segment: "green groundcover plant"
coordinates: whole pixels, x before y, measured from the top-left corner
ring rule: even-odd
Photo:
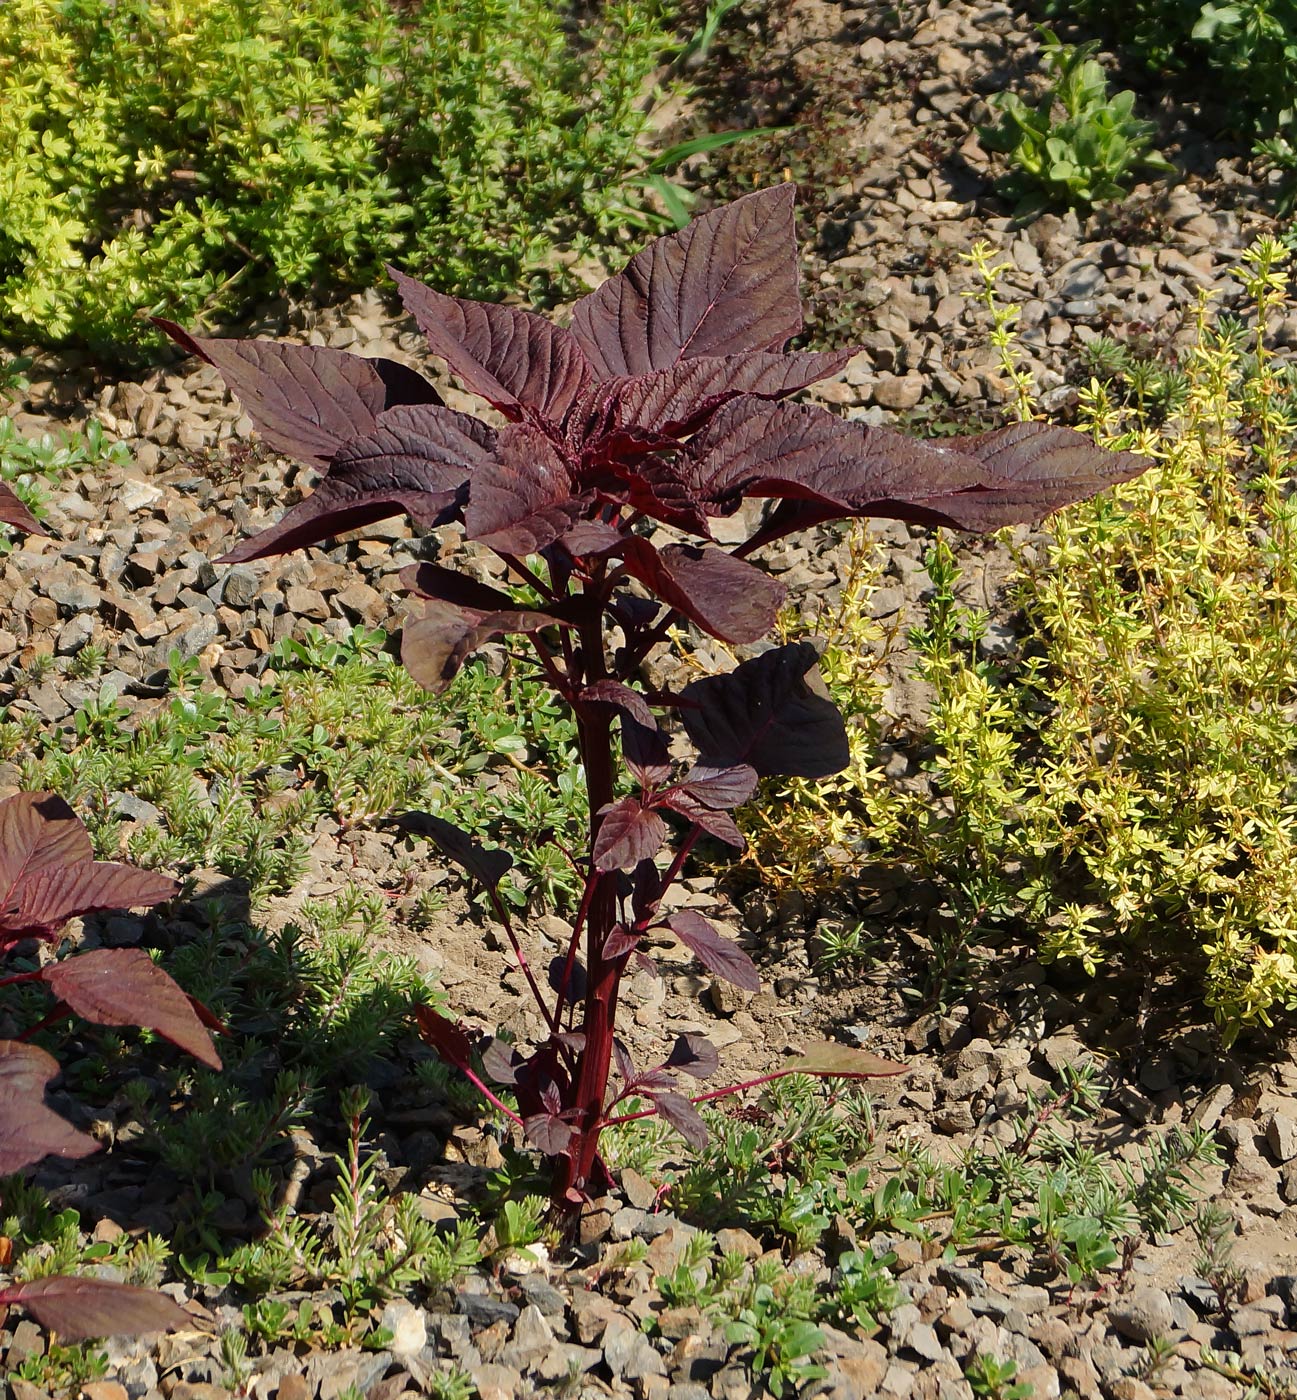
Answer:
[[[1104,70],[1094,57],[1099,44],[1065,45],[1051,31],[1042,30],[1042,60],[1050,85],[1034,108],[1012,91],[994,95],[990,105],[1001,115],[997,126],[981,128],[982,139],[990,148],[1007,153],[1014,168],[1004,185],[1007,192],[1019,198],[1019,214],[1036,213],[1050,205],[1083,207],[1124,197],[1132,171],[1141,166],[1169,172],[1173,168],[1151,148],[1156,127],[1134,116],[1135,93],[1129,90],[1110,95]]]
[[[1297,58],[1297,4],[1290,0],[1078,0],[1051,0],[1049,12],[1100,25],[1115,47],[1144,65],[1153,74],[1182,82],[1209,115],[1217,112],[1226,131],[1253,139],[1257,154],[1283,174],[1280,207],[1292,208],[1297,170],[1297,105],[1293,99],[1293,73]]]
[[[230,315],[260,297],[370,282],[389,256],[434,272],[441,287],[476,295],[523,291],[559,242],[579,255],[583,240],[610,238],[618,226],[646,216],[645,82],[672,46],[667,0],[616,0],[590,9],[540,0],[259,0],[7,0],[0,8],[0,335],[21,342],[86,341],[102,353],[133,354],[152,333],[143,313]]]
[[[700,679],[677,692],[647,685],[641,665],[681,621],[735,645],[754,647],[772,630],[785,590],[746,559],[760,545],[827,520],[876,514],[979,531],[1038,516],[1140,473],[1145,464],[1066,429],[1031,422],[932,445],[786,400],[799,389],[839,371],[852,351],[784,353],[782,346],[802,329],[791,185],[724,205],[636,255],[626,269],[577,303],[567,330],[523,310],[445,296],[397,272],[398,291],[437,355],[505,420],[502,428],[444,406],[426,379],[394,362],[279,342],[196,339],[170,322],[163,329],[220,370],[272,447],[323,472],[313,493],[226,558],[234,562],[301,548],[401,512],[423,527],[459,526],[528,589],[528,602],[437,563],[411,565],[402,581],[422,602],[403,632],[403,663],[427,689],[442,690],[477,646],[501,634],[527,638],[550,687],[574,715],[590,820],[585,850],[573,855],[582,891],[566,952],[548,969],[532,969],[497,886],[512,860],[433,813],[407,814],[404,829],[427,837],[486,889],[549,1032],[538,1045],[517,1045],[477,1034],[426,1006],[418,1012],[422,1034],[554,1161],[553,1201],[569,1210],[609,1181],[598,1138],[609,1125],[657,1113],[696,1146],[707,1136],[697,1105],[735,1088],[686,1093],[685,1079],[708,1079],[718,1068],[717,1050],[702,1036],[684,1035],[653,1064],[636,1064],[616,1032],[620,983],[628,967],[651,968],[649,937],[678,939],[712,973],[750,990],[759,984],[752,958],[695,910],[667,911],[663,900],[702,836],[742,846],[731,812],[751,797],[760,776],[828,777],[850,759],[843,720],[817,678],[815,649],[806,641],[756,651],[729,673]],[[869,1053],[826,1044],[793,1059],[768,1079],[796,1072],[858,1077],[897,1069]],[[709,525],[753,497],[776,503],[748,540],[731,551],[716,546]],[[676,718],[698,754],[683,773],[671,759],[660,719]],[[504,1103],[491,1081],[515,1095],[517,1111]],[[684,823],[672,854],[668,822]],[[626,1112],[632,1096],[650,1106]]]

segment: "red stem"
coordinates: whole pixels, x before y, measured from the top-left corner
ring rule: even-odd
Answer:
[[[490,887],[487,893],[499,919],[505,930],[519,966],[527,981],[542,1014],[552,1032],[556,1033],[560,1029],[559,1010],[551,1011],[540,989],[527,958],[515,933],[506,908],[495,887]]]
[[[602,949],[616,920],[617,873],[591,872],[583,902],[587,959],[587,985],[581,1025],[586,1040],[579,1059],[573,1105],[579,1115],[572,1144],[560,1163],[555,1182],[555,1200],[570,1199],[573,1193],[582,1193],[594,1170],[611,1062],[616,1009],[623,959],[605,960]],[[599,813],[614,797],[611,717],[605,706],[582,706],[577,711],[579,746],[585,766],[590,826],[590,848],[593,852],[602,818]],[[607,678],[600,605],[581,627],[581,688]],[[573,964],[579,924],[569,950],[568,971]]]
[[[804,1071],[791,1068],[774,1072],[760,1077],[694,1096],[689,1096],[689,1102],[697,1104],[727,1096],[766,1084]],[[654,1107],[632,1113],[609,1118],[604,1121],[602,1127],[612,1127],[656,1114],[658,1110]]]

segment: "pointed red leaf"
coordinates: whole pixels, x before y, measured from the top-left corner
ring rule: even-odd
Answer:
[[[1079,432],[1045,423],[1014,423],[982,435],[950,438],[948,446],[980,461],[989,478],[984,486],[942,501],[942,507],[962,529],[986,532],[1011,524],[1038,520],[1051,512],[1139,475],[1150,463],[1132,453],[1101,449]]]
[[[155,872],[120,863],[84,861],[67,867],[43,870],[22,880],[17,890],[13,912],[0,916],[0,929],[50,932],[60,927],[70,918],[90,913],[155,905],[176,895],[180,887],[176,882]]]
[[[829,777],[845,768],[851,756],[842,716],[826,694],[816,666],[818,658],[813,644],[803,641],[772,649],[743,663],[729,673],[693,682],[682,691],[681,720],[687,732],[700,751],[702,765],[721,768],[747,763],[761,776]]]
[[[496,611],[506,611],[515,607],[514,601],[509,594],[463,573],[429,562],[408,565],[401,570],[398,577],[403,587],[423,598],[449,603],[485,614]]]
[[[46,536],[49,532],[36,518],[13,489],[6,482],[0,482],[0,521],[30,534]]]
[[[698,1079],[707,1079],[719,1069],[719,1057],[716,1047],[703,1036],[691,1033],[680,1034],[665,1064]]]
[[[156,317],[153,322],[184,349],[216,366],[272,450],[323,468],[344,443],[375,430],[380,413],[399,405],[440,404],[441,400],[430,383],[404,365],[385,359],[370,359],[342,351],[273,341],[198,339],[171,322]]]
[[[446,296],[389,267],[404,305],[424,334],[433,353],[445,359],[452,373],[470,390],[504,411],[527,406],[549,421],[561,421],[589,379],[590,369],[572,334],[525,310]]]
[[[745,991],[754,993],[760,990],[759,975],[749,956],[733,941],[722,936],[713,925],[695,910],[686,909],[670,914],[666,924],[676,936],[697,958],[702,965],[716,975]]]
[[[746,841],[733,819],[727,812],[710,808],[694,800],[678,790],[665,799],[664,804],[668,809],[696,824],[713,837],[739,850],[745,849]]]
[[[631,1056],[624,1043],[620,1037],[614,1037],[612,1044],[612,1054],[619,1074],[625,1086],[632,1084],[637,1078],[638,1074]]]
[[[791,1072],[827,1077],[856,1078],[891,1076],[907,1072],[909,1066],[890,1061],[871,1052],[826,1041],[813,1044],[804,1054],[786,1062],[781,1068]]]
[[[14,901],[16,888],[24,878],[44,869],[93,860],[93,846],[84,826],[63,798],[51,792],[20,792],[0,801],[0,910],[9,908]]]
[[[528,1141],[543,1154],[549,1156],[561,1156],[567,1151],[574,1132],[573,1128],[555,1113],[539,1113],[524,1118],[524,1134]]]
[[[697,1109],[686,1097],[677,1093],[663,1092],[649,1095],[659,1115],[683,1137],[688,1144],[696,1150],[701,1150],[707,1145],[708,1133],[705,1123]]]
[[[0,938],[12,942],[14,936],[50,933],[74,916],[104,910],[152,905],[176,895],[178,884],[164,876],[123,864],[94,861],[90,839],[83,826],[64,800],[51,792],[18,793],[0,802]]]
[[[56,997],[84,1019],[100,1025],[140,1027],[153,1030],[213,1069],[221,1069],[221,1060],[210,1037],[183,990],[142,949],[100,949],[46,965],[40,976]]]
[[[513,864],[513,857],[507,852],[497,848],[488,849],[475,842],[469,834],[445,820],[429,813],[415,811],[402,814],[395,823],[398,829],[406,834],[427,836],[448,857],[489,890],[493,890]]]
[[[472,1048],[467,1036],[458,1024],[445,1017],[426,1004],[416,1008],[416,1020],[421,1038],[430,1045],[449,1063],[462,1070],[472,1067]]]
[[[73,1276],[50,1276],[13,1284],[0,1290],[0,1305],[20,1304],[48,1331],[57,1334],[62,1342],[77,1342],[92,1338],[184,1329],[197,1330],[195,1319],[165,1294],[102,1279]]]
[[[449,603],[428,601],[406,618],[402,632],[401,655],[404,667],[418,684],[435,695],[444,692],[467,659],[492,637],[513,633],[533,634],[556,624],[556,619],[548,613],[520,610],[484,614]]]
[[[44,1102],[45,1086],[60,1073],[59,1065],[50,1055],[34,1046],[13,1040],[0,1040],[0,1176],[10,1174],[47,1156],[79,1159],[99,1149],[99,1144],[92,1138],[80,1132],[51,1110]]]
[[[974,438],[952,439],[942,444],[921,441],[881,428],[846,422],[817,406],[768,403],[742,396],[721,407],[691,443],[680,469],[680,490],[720,512],[742,497],[781,497],[792,503],[779,511],[778,526],[761,531],[761,541],[829,519],[858,515],[883,516],[977,531],[1036,518],[1142,472],[1147,464],[1129,453],[1110,453],[1074,431],[1040,423],[1022,423]]]
[[[631,716],[623,711],[621,722],[623,761],[642,787],[658,787],[670,777],[669,752],[666,736],[655,726],[651,729],[639,723]]]
[[[773,628],[787,588],[758,569],[718,549],[672,544],[658,549],[641,537],[630,537],[625,542],[624,557],[627,570],[662,601],[712,635],[733,643],[748,643],[761,639]]]
[[[620,548],[624,537],[622,532],[602,521],[587,520],[577,522],[572,528],[561,536],[558,542],[575,558],[593,557],[607,554]]]
[[[839,373],[858,351],[854,347],[838,351],[706,356],[684,360],[668,369],[605,381],[598,385],[598,392],[608,400],[613,420],[622,432],[639,425],[667,438],[689,431],[723,403],[742,394],[764,399],[779,399]]]
[[[231,550],[220,562],[241,562],[301,548],[405,512],[420,526],[429,527],[458,517],[470,475],[492,463],[496,432],[471,416],[433,405],[389,409],[373,430],[349,440],[337,451],[327,472],[311,495],[290,509],[278,523]]]
[[[593,849],[594,866],[598,870],[608,872],[620,869],[630,869],[643,860],[651,859],[660,849],[665,839],[666,829],[661,817],[656,812],[642,806],[636,797],[626,797],[615,803],[602,815]]]
[[[641,935],[627,931],[622,924],[617,924],[610,932],[604,944],[602,951],[604,958],[611,961],[625,956],[635,951],[641,941]]]
[[[581,691],[578,700],[586,702],[596,702],[611,705],[628,714],[642,727],[649,730],[656,730],[656,721],[644,697],[630,686],[611,680],[602,680],[586,687]]]
[[[597,375],[605,378],[642,374],[668,368],[684,358],[762,351],[780,346],[802,329],[797,252],[793,216],[794,186],[783,185],[744,197],[693,221],[686,229],[655,241],[633,258],[624,271],[576,303],[571,329]]]
[[[495,459],[475,472],[470,483],[465,523],[467,537],[499,552],[523,556],[538,551],[565,534],[588,507],[589,500],[575,496],[567,467],[549,437],[529,423],[506,427],[498,436]]]
[[[713,809],[730,810],[748,801],[756,790],[758,776],[755,770],[745,763],[719,769],[698,764],[687,773],[678,790],[705,806]]]
[[[518,1083],[518,1070],[525,1062],[515,1046],[497,1037],[493,1037],[482,1054],[482,1063],[484,1071],[491,1080],[497,1084],[514,1085]]]

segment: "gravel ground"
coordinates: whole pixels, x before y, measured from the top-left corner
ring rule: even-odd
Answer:
[[[890,1146],[915,1141],[947,1159],[1007,1137],[1010,1119],[1066,1064],[1093,1059],[1107,1088],[1092,1139],[1127,1160],[1170,1126],[1195,1122],[1216,1133],[1224,1165],[1207,1171],[1202,1190],[1239,1220],[1240,1297],[1225,1309],[1193,1271],[1194,1241],[1182,1230],[1139,1252],[1117,1286],[1096,1292],[1040,1279],[1028,1254],[1010,1248],[943,1263],[904,1238],[892,1241],[907,1299],[871,1338],[828,1331],[825,1377],[803,1393],[896,1400],[959,1400],[972,1394],[964,1367],[979,1352],[1014,1360],[1037,1400],[1066,1395],[1132,1400],[1159,1393],[1211,1400],[1244,1395],[1244,1385],[1202,1364],[1204,1345],[1297,1386],[1290,1354],[1297,1341],[1297,1062],[1278,1044],[1264,1063],[1222,1059],[1208,1026],[1137,1025],[1134,993],[1118,985],[1081,983],[1026,961],[964,1006],[916,1020],[896,990],[913,948],[899,946],[854,986],[825,985],[810,973],[814,909],[726,906],[709,877],[686,882],[682,896],[732,925],[762,967],[766,992],[728,998],[686,965],[631,985],[632,1037],[706,1028],[732,1074],[765,1069],[813,1036],[867,1036],[871,1048],[907,1061],[910,1073],[878,1090],[879,1132]],[[878,107],[854,136],[853,176],[817,209],[806,280],[817,297],[842,287],[865,308],[861,353],[820,397],[872,422],[906,415],[994,419],[1007,394],[960,253],[986,238],[1010,261],[1003,292],[1022,306],[1023,339],[1046,406],[1064,415],[1074,395],[1080,349],[1101,330],[1174,348],[1200,288],[1219,288],[1230,305],[1230,269],[1267,219],[1240,155],[1194,136],[1191,113],[1161,112],[1182,178],[1139,188],[1120,211],[1043,218],[1019,229],[990,192],[994,168],[974,133],[988,93],[1025,68],[1036,41],[1023,15],[1001,4],[915,6],[905,33],[886,33],[879,4],[792,4],[782,40],[794,51],[874,92]],[[301,495],[301,470],[264,452],[214,370],[187,362],[114,383],[74,355],[41,360],[15,418],[31,432],[97,417],[133,450],[132,464],[61,483],[50,504],[60,540],[24,540],[0,570],[0,701],[58,726],[107,679],[130,705],[147,705],[173,648],[199,659],[204,682],[239,697],[257,678],[272,643],[315,626],[342,638],[355,624],[399,628],[398,570],[431,547],[396,520],[302,555],[220,570],[210,561]],[[376,1400],[428,1389],[428,1376],[450,1360],[470,1371],[483,1400],[536,1393],[727,1400],[753,1393],[739,1353],[696,1308],[664,1309],[653,1279],[673,1268],[693,1227],[655,1207],[655,1187],[629,1173],[619,1196],[595,1204],[575,1255],[526,1273],[481,1273],[435,1307],[390,1304],[388,1351],[303,1354],[282,1348],[258,1359],[248,1391],[262,1400],[330,1400],[352,1383]],[[86,1387],[88,1400],[202,1400],[224,1392],[212,1331],[240,1319],[219,1291],[191,1290],[195,1333],[110,1345],[110,1378]],[[425,366],[421,338],[374,293],[329,308],[274,306],[242,334],[280,335]],[[425,936],[427,965],[436,967],[455,1009],[493,1025],[517,1004],[461,904]],[[71,1197],[102,1239],[122,1228],[166,1228],[169,1212],[127,1153],[75,1169]],[[392,1087],[385,1150],[392,1169],[418,1168],[432,1127],[445,1137],[444,1170],[493,1166],[494,1141],[403,1096]],[[273,917],[355,879],[379,883],[395,858],[388,836],[365,831],[353,842],[354,870],[333,835],[322,836],[311,871]],[[921,531],[879,523],[890,564],[874,608],[884,620],[917,618],[924,582]],[[831,590],[842,560],[833,538],[825,534],[768,553],[766,564],[806,599]],[[104,677],[18,688],[15,675],[42,651],[69,659],[89,642],[108,648]],[[966,547],[969,595],[995,607],[1007,564],[996,546]],[[895,656],[887,700],[901,736],[917,734],[925,697]],[[6,1371],[45,1344],[37,1327],[12,1317],[0,1337]],[[607,1252],[638,1236],[648,1245],[645,1261],[609,1277]],[[1154,1379],[1140,1365],[1149,1338],[1167,1337],[1174,1351]],[[445,1186],[423,1172],[429,1213],[451,1210]],[[736,1228],[721,1244],[758,1258],[764,1243]],[[1277,329],[1281,349],[1297,344],[1297,316]],[[14,1400],[34,1400],[38,1389],[13,1380]],[[898,777],[917,781],[902,741]],[[656,1312],[660,1331],[649,1338],[639,1324]],[[445,386],[452,407],[470,403]]]

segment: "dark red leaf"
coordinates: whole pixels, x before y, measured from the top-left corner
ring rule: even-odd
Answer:
[[[575,1004],[584,1000],[587,990],[587,979],[585,967],[579,956],[573,962],[569,971],[565,955],[560,954],[551,959],[547,968],[548,986],[569,1005]]]
[[[1137,476],[1147,468],[1150,462],[1129,452],[1115,452],[1097,447],[1089,438],[1073,430],[1037,422],[1011,424],[982,435],[949,439],[949,446],[978,460],[991,476],[986,486],[944,501],[942,507],[961,529],[985,532],[1011,524],[1038,520],[1047,514]]]
[[[92,1138],[78,1131],[51,1110],[44,1102],[45,1086],[59,1074],[59,1065],[50,1055],[34,1046],[11,1040],[0,1040],[0,1175],[8,1175],[47,1156],[79,1158],[98,1150],[99,1144]]]
[[[82,824],[64,801],[50,792],[18,793],[0,802],[0,933],[29,935],[52,932],[73,916],[105,910],[152,905],[174,896],[180,887],[169,878],[124,864],[93,861],[93,848]]]
[[[0,1305],[21,1304],[48,1332],[57,1333],[61,1342],[77,1342],[92,1338],[184,1329],[196,1330],[195,1319],[164,1294],[102,1279],[73,1276],[50,1276],[10,1285],[0,1290]]]
[[[669,752],[666,736],[656,726],[651,729],[638,723],[623,711],[621,723],[623,760],[643,787],[658,787],[670,777]]]
[[[694,910],[684,909],[671,914],[666,924],[676,936],[708,970],[742,990],[754,993],[760,990],[759,974],[748,955],[734,942],[723,937],[708,920]]]
[[[466,536],[499,552],[524,556],[544,548],[568,532],[577,518],[589,507],[589,501],[575,496],[566,465],[548,436],[528,423],[506,427],[498,436],[495,460],[475,472],[469,486],[469,499],[465,514]]]
[[[707,1128],[699,1112],[687,1098],[677,1093],[661,1092],[650,1096],[660,1116],[666,1121],[696,1150],[702,1150],[706,1145],[708,1138]]]
[[[155,1031],[213,1069],[221,1069],[221,1059],[184,991],[141,949],[99,949],[46,965],[40,976],[56,997],[85,1019],[96,1024],[114,1026],[137,1026]]]
[[[730,810],[748,801],[754,794],[759,779],[755,769],[745,763],[729,767],[717,768],[697,765],[687,773],[678,790],[708,808]]]
[[[602,815],[593,851],[595,869],[606,872],[633,867],[643,860],[652,859],[665,841],[666,829],[661,817],[656,812],[642,806],[636,797],[626,797],[615,803]]]
[[[154,872],[115,862],[86,861],[64,868],[43,870],[23,880],[18,892],[19,903],[15,913],[0,917],[0,928],[34,930],[55,930],[72,917],[101,911],[150,906],[174,897],[180,888],[176,882]]]
[[[625,542],[624,557],[627,570],[672,609],[682,613],[708,633],[731,643],[748,643],[761,639],[773,628],[787,589],[758,569],[718,549],[672,544],[658,549],[641,537],[632,537]]]
[[[666,1062],[667,1066],[677,1069],[697,1079],[707,1079],[719,1069],[719,1057],[715,1046],[703,1036],[685,1032],[679,1036]]]
[[[692,441],[680,469],[680,491],[720,512],[743,497],[762,496],[787,498],[776,525],[761,531],[761,541],[825,520],[855,515],[885,516],[926,524],[980,530],[1033,519],[1138,474],[1148,465],[1131,454],[1108,452],[1074,431],[1039,423],[1016,424],[976,438],[952,439],[943,444],[920,441],[887,429],[843,421],[820,407],[770,403],[743,396],[723,406]]]
[[[7,908],[11,904],[15,887],[27,876],[46,868],[63,866],[93,860],[93,847],[88,833],[69,805],[55,793],[37,791],[14,794],[0,802],[0,907]]]
[[[13,489],[6,483],[0,481],[0,521],[28,533],[43,536],[48,535],[48,531],[36,518]]]
[[[710,212],[679,232],[657,240],[634,257],[624,271],[576,303],[571,329],[595,372],[604,379],[667,369],[684,358],[731,355],[777,348],[802,329],[797,251],[793,218],[794,186],[784,185],[755,193]]]
[[[483,1068],[490,1079],[498,1084],[513,1085],[517,1083],[519,1067],[525,1062],[514,1046],[494,1036],[482,1054]]]
[[[655,730],[657,726],[654,716],[643,696],[629,686],[613,680],[602,680],[584,688],[578,697],[581,701],[602,703],[614,706],[628,714],[642,727],[649,730]]]
[[[707,509],[692,493],[691,487],[681,479],[674,460],[677,454],[644,461],[635,456],[613,459],[606,464],[607,470],[618,479],[627,506],[665,524],[708,540],[712,538]],[[712,516],[721,512],[710,510]]]
[[[555,1113],[539,1113],[524,1118],[524,1133],[528,1141],[541,1153],[548,1156],[561,1156],[568,1150],[573,1134],[573,1128]]]
[[[909,1067],[886,1059],[871,1052],[825,1041],[815,1043],[804,1054],[785,1063],[781,1068],[798,1073],[827,1077],[858,1078],[892,1076],[906,1072]]]
[[[622,532],[600,520],[577,521],[557,542],[575,558],[594,557],[610,553],[620,548],[624,537]]]
[[[445,602],[485,614],[514,608],[514,602],[509,594],[461,572],[428,562],[407,565],[398,575],[403,587],[423,598]]]
[[[667,1072],[664,1065],[640,1072],[633,1085],[636,1091],[647,1094],[650,1098],[657,1094],[676,1090],[679,1082],[677,1077]]]
[[[745,839],[733,819],[727,812],[710,808],[692,799],[685,793],[678,791],[664,799],[664,806],[699,826],[710,835],[740,850],[746,846]]]
[[[611,931],[605,941],[602,952],[605,959],[610,961],[615,960],[635,951],[641,941],[641,935],[626,930],[623,925],[617,924]]]
[[[154,317],[154,322],[184,349],[216,366],[272,450],[324,468],[344,443],[375,430],[381,413],[399,405],[438,404],[442,402],[430,383],[402,364],[383,359],[369,359],[342,351],[273,341],[198,339],[171,322]]]
[[[241,562],[302,548],[403,512],[424,528],[459,518],[471,474],[492,464],[496,432],[473,417],[433,405],[388,410],[373,430],[347,441],[338,451],[314,492],[289,510],[276,525],[254,536],[223,556],[221,563]]]
[[[632,1084],[637,1079],[637,1073],[631,1055],[619,1037],[614,1037],[612,1045],[613,1057],[617,1067],[617,1071],[626,1087]]]
[[[842,716],[826,694],[816,668],[817,654],[812,643],[804,641],[775,648],[741,664],[731,672],[693,682],[682,691],[680,713],[684,727],[700,751],[703,765],[721,768],[749,764],[761,776],[827,777],[845,768],[851,755]]]
[[[421,1038],[430,1045],[449,1063],[462,1070],[471,1068],[472,1058],[472,1048],[467,1036],[460,1026],[425,1004],[416,1008],[416,1018]]]
[[[444,692],[468,658],[492,637],[513,633],[533,634],[557,623],[552,615],[535,611],[514,610],[484,614],[446,602],[428,601],[408,615],[402,629],[401,653],[403,665],[417,683],[433,694]]]
[[[513,865],[513,857],[502,849],[487,849],[475,842],[468,833],[441,818],[426,812],[406,812],[396,819],[395,826],[404,833],[429,837],[443,853],[489,890],[494,888]]]
[[[433,353],[442,357],[464,386],[505,412],[525,405],[551,421],[561,421],[589,379],[590,369],[573,334],[521,309],[445,296],[389,267],[404,304],[425,335]]]
[[[838,373],[858,351],[851,348],[833,352],[757,353],[742,355],[706,356],[686,360],[665,370],[605,381],[598,386],[599,394],[606,396],[617,432],[628,433],[631,428],[644,427],[663,438],[675,437],[696,427],[708,414],[728,400],[744,393],[763,399],[778,399]]]

